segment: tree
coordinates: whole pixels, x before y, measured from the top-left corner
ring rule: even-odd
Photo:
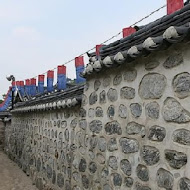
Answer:
[[[0,99],[0,104],[5,100],[6,96],[6,94],[3,94],[2,97],[2,99]]]
[[[2,96],[4,101],[5,97],[6,99],[6,94],[4,94]]]

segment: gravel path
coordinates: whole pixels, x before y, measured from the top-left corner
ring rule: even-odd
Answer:
[[[37,190],[37,189],[33,184],[32,186],[32,182],[29,177],[27,177],[25,173],[12,161],[7,157],[7,155],[0,151],[0,190]]]

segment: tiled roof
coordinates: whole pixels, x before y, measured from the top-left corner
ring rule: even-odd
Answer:
[[[61,92],[54,92],[50,94],[46,95],[39,96],[37,97],[32,97],[34,98],[30,100],[25,102],[19,102],[14,106],[14,110],[10,111],[13,113],[22,112],[36,111],[45,110],[57,109],[64,108],[68,107],[69,108],[77,105],[81,103],[83,91],[84,89],[84,85],[79,85],[67,89]]]
[[[130,62],[135,60],[135,58],[142,56],[147,56],[152,52],[157,50],[166,49],[173,44],[181,42],[185,40],[189,40],[190,28],[190,4],[187,4],[184,8],[170,15],[165,16],[141,28],[136,32],[131,35],[108,45],[104,46],[100,49],[100,60],[93,59],[93,57],[90,58],[90,62],[87,66],[85,70],[82,74],[85,77],[93,73],[94,72],[98,72],[103,69],[111,67],[115,65],[121,64],[125,62]]]
[[[5,117],[9,118],[7,117],[11,117],[11,115],[9,111],[0,111],[0,119],[4,119]]]

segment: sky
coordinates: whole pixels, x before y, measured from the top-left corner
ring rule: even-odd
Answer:
[[[11,83],[6,80],[6,76],[12,74],[16,77],[16,80],[23,80],[34,77],[58,66],[88,50],[96,45],[101,43],[122,30],[122,28],[127,27],[139,20],[158,8],[166,4],[166,0],[131,0],[98,0],[94,1],[84,0],[14,0],[0,0],[0,99],[2,94],[6,93]],[[155,20],[166,14],[166,7],[160,11],[138,25],[143,25]],[[75,71],[74,62],[67,65],[67,76],[70,78],[75,78]],[[123,37],[121,35],[109,42],[111,42]],[[85,64],[89,63],[87,57],[85,57]]]

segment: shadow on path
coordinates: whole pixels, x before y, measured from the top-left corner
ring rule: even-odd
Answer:
[[[12,161],[8,158],[6,154],[1,151],[0,152],[0,190],[37,190],[37,189],[33,184],[32,186],[32,182],[29,177],[27,177],[25,173]]]

